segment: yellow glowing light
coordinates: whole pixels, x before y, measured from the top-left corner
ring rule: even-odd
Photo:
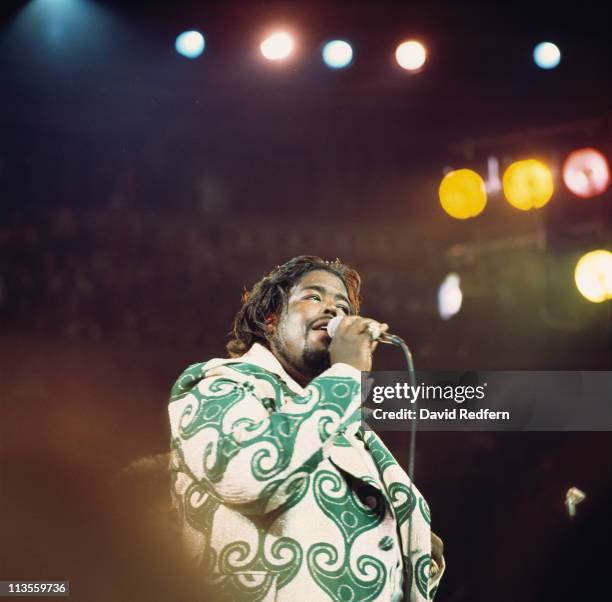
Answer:
[[[439,196],[441,204],[445,212],[457,219],[465,219],[477,216],[484,210],[487,202],[487,196],[483,179],[474,171],[467,169],[461,169],[447,173],[441,183],[439,189]]]
[[[610,173],[608,163],[605,156],[600,152],[592,148],[585,148],[573,152],[568,156],[564,163],[563,170],[563,179],[568,189],[581,198],[589,198],[605,192],[609,185],[610,181]]]
[[[526,210],[543,207],[552,197],[554,190],[552,174],[549,168],[543,163],[537,160],[524,160],[513,163],[509,166],[503,176],[503,188],[505,196],[509,203],[518,209]]]
[[[261,43],[260,48],[262,55],[267,59],[271,61],[276,61],[285,59],[290,56],[294,48],[294,40],[287,32],[276,32],[267,38]]]
[[[397,63],[404,69],[411,71],[416,71],[422,68],[426,60],[427,54],[426,49],[423,44],[414,40],[401,43],[396,49],[395,56]]]
[[[605,250],[596,250],[588,253],[581,257],[576,266],[574,276],[576,285],[580,293],[588,300],[595,303],[599,303],[612,298],[612,252]]]

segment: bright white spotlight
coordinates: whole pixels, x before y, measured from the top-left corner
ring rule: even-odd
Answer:
[[[604,249],[598,249],[585,254],[580,259],[575,268],[574,276],[576,285],[580,293],[588,300],[594,303],[599,303],[612,298],[612,252]]]
[[[285,59],[293,52],[294,46],[294,40],[287,32],[277,32],[267,38],[261,43],[260,48],[262,54],[267,60],[276,61]]]
[[[535,47],[533,54],[534,60],[537,66],[543,69],[553,69],[560,63],[561,55],[559,48],[554,44],[550,42],[542,42]]]
[[[424,45],[417,41],[412,40],[401,43],[396,49],[395,56],[397,63],[404,69],[411,71],[418,71],[425,64],[427,53]]]
[[[201,55],[204,50],[205,44],[204,36],[198,31],[193,30],[181,33],[176,39],[175,46],[177,52],[186,58],[193,59]]]
[[[323,59],[327,66],[334,69],[338,69],[346,67],[352,62],[353,52],[351,45],[345,41],[341,40],[334,40],[325,44],[322,51]]]
[[[440,316],[443,320],[447,320],[460,311],[462,303],[462,292],[460,286],[460,277],[455,273],[449,273],[439,288],[438,295],[438,309]]]
[[[605,192],[609,186],[610,182],[610,171],[606,157],[600,152],[593,148],[585,148],[579,150],[573,151],[566,159],[563,166],[563,179],[568,189],[581,198],[589,198]]]

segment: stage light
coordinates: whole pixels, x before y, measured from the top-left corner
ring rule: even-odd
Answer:
[[[274,61],[286,59],[293,51],[294,47],[294,40],[287,32],[277,32],[268,37],[261,43],[260,48],[262,55],[269,60]]]
[[[203,35],[197,31],[194,30],[181,33],[176,39],[175,46],[177,52],[186,58],[193,59],[198,57],[203,53],[205,46],[205,40]]]
[[[29,4],[35,4],[39,6],[63,6],[71,9],[71,5],[75,5],[80,0],[35,0]]]
[[[68,62],[72,65],[90,64],[94,54],[104,56],[110,49],[113,43],[114,32],[118,24],[115,15],[100,3],[93,0],[31,0],[27,2],[20,2],[23,6],[17,11],[7,30],[3,32],[3,38],[11,46],[15,44],[15,52],[19,46],[34,60],[40,59],[48,66],[54,62],[64,69],[69,67]]]
[[[438,309],[440,317],[444,320],[447,320],[460,311],[463,295],[460,286],[460,277],[455,273],[449,273],[446,277],[442,284],[440,285],[438,293]]]
[[[605,156],[600,152],[593,148],[585,148],[572,152],[566,159],[563,166],[563,180],[568,189],[576,195],[582,198],[589,198],[603,193],[608,188],[610,180],[610,175],[608,163]]]
[[[560,63],[561,55],[559,48],[554,44],[550,42],[542,42],[535,47],[533,54],[534,60],[538,67],[545,69],[553,69]]]
[[[522,160],[511,164],[504,173],[503,180],[503,189],[505,197],[512,206],[521,210],[526,210],[543,207],[550,199],[554,191],[552,174],[549,168],[543,163],[537,160]]]
[[[439,189],[439,198],[444,211],[451,216],[457,219],[465,219],[476,216],[484,210],[487,202],[487,196],[483,179],[474,171],[467,169],[461,169],[447,173],[441,183]]]
[[[576,285],[580,293],[588,300],[594,303],[599,303],[612,298],[612,252],[605,250],[596,250],[585,254],[581,257],[576,266],[574,276]]]
[[[425,47],[418,41],[411,40],[402,43],[396,48],[395,56],[397,63],[404,69],[411,71],[417,71],[421,69],[426,60],[427,53]]]
[[[345,41],[341,40],[334,40],[325,44],[322,53],[324,62],[331,68],[338,69],[346,67],[351,64],[353,53],[351,45]]]

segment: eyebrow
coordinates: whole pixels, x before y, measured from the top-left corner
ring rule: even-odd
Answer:
[[[318,285],[309,285],[304,287],[303,291],[309,290],[313,290],[319,292],[323,295],[329,291],[325,287]],[[340,293],[336,293],[334,297],[335,299],[339,299],[345,301],[351,310],[352,312],[352,305],[349,300],[344,294]]]

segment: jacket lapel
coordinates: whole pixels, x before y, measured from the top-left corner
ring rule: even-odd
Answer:
[[[405,557],[408,553],[408,530],[402,527],[416,506],[417,493],[415,489],[411,490],[411,482],[407,474],[399,464],[377,434],[373,431],[362,431],[364,441],[369,452],[374,461],[384,488],[384,492],[397,522],[400,537],[402,553]]]

